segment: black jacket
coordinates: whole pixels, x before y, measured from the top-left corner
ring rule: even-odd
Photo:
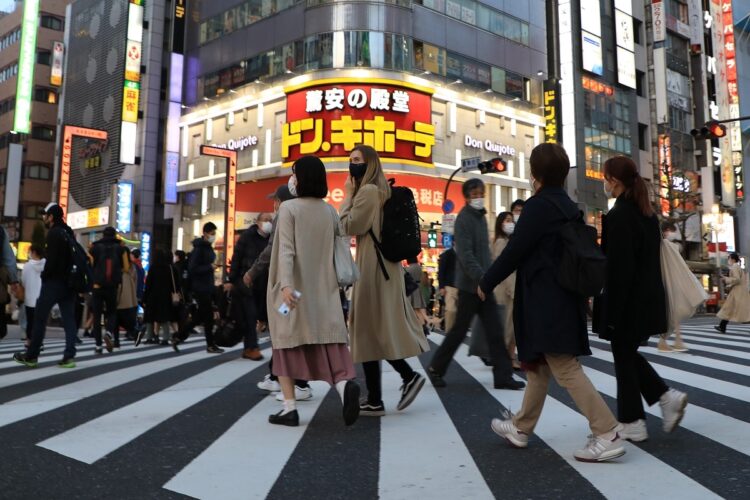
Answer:
[[[67,282],[71,266],[71,247],[69,241],[75,241],[75,236],[71,228],[61,221],[55,223],[49,230],[46,237],[46,246],[45,251],[46,257],[46,261],[44,269],[41,275],[42,281],[49,281],[54,280]]]
[[[442,253],[439,257],[438,264],[438,282],[440,288],[451,287],[455,287],[455,277],[456,255],[454,248],[450,248]]]
[[[215,288],[214,279],[214,264],[216,256],[211,244],[206,240],[202,238],[196,238],[193,242],[193,251],[191,252],[188,264],[188,269],[191,282],[191,291],[194,293],[213,293]]]
[[[486,295],[492,294],[495,287],[513,272],[517,271],[513,317],[519,360],[526,362],[539,361],[542,354],[549,353],[577,355],[591,355],[588,340],[586,318],[586,300],[562,288],[556,278],[561,252],[559,228],[579,212],[578,208],[562,188],[543,188],[538,194],[527,200],[513,235],[502,254],[497,258],[479,284]],[[557,201],[564,211],[560,211],[553,203],[544,198],[551,198]]]
[[[129,270],[129,260],[127,251],[123,245],[114,237],[105,237],[94,242],[91,248],[90,253],[93,261],[94,283],[94,288],[107,287],[117,287],[122,281],[122,275]],[[104,260],[108,255],[111,251],[114,258],[113,267],[110,280],[107,280]]]
[[[634,341],[640,341],[667,331],[666,297],[662,281],[660,256],[662,237],[657,216],[645,217],[633,202],[620,197],[607,215],[603,217],[602,246],[607,258],[605,294],[594,301],[593,330],[603,338],[611,341],[614,336],[624,336]]]
[[[181,280],[178,272],[173,266],[166,262],[152,264],[150,268],[145,282],[144,301],[145,306],[144,311],[144,323],[177,321],[177,308],[172,304],[171,295],[174,292],[180,292],[181,288]]]
[[[260,234],[257,225],[253,225],[242,233],[236,244],[232,258],[229,279],[235,286],[240,286],[244,291],[243,276],[249,270],[269,243],[269,237]]]
[[[476,293],[480,278],[487,270],[492,262],[485,210],[477,210],[467,205],[459,212],[455,222],[454,233],[454,245],[457,261],[455,268],[455,287],[465,292]]]

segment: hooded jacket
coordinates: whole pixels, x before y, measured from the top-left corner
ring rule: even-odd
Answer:
[[[45,259],[35,260],[30,259],[24,266],[22,273],[22,284],[24,288],[24,306],[31,308],[35,308],[37,300],[40,294],[42,284],[41,275],[44,269],[46,260]]]
[[[71,246],[68,240],[75,241],[75,236],[71,228],[61,220],[56,220],[53,225],[48,231],[46,239],[46,249],[45,253],[47,257],[44,269],[41,276],[43,282],[55,280],[66,283],[70,272],[71,262]]]
[[[216,256],[211,244],[203,238],[196,238],[192,243],[193,247],[188,264],[188,270],[191,281],[192,292],[197,293],[213,293],[215,287],[214,276],[214,264]]]

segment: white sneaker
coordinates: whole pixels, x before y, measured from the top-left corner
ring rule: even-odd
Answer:
[[[496,418],[492,420],[491,425],[492,430],[498,435],[506,440],[514,447],[519,448],[526,448],[528,445],[528,435],[520,431],[513,423],[512,419],[503,420]]]
[[[262,390],[270,392],[277,392],[281,390],[280,384],[276,381],[271,379],[271,375],[266,375],[263,380],[257,383],[257,387]]]
[[[648,434],[645,420],[640,419],[630,423],[623,423],[618,431],[620,438],[626,440],[633,442],[642,442],[648,440]]]
[[[577,450],[574,454],[575,459],[582,462],[602,462],[612,460],[623,456],[626,452],[623,442],[616,432],[613,440],[598,436],[589,435],[589,439],[586,446],[582,450]]]
[[[298,401],[303,401],[312,399],[313,395],[310,387],[302,388],[295,386],[295,399]],[[282,402],[284,401],[284,397],[282,392],[279,392],[276,397],[276,400]]]
[[[661,396],[659,404],[662,410],[663,430],[668,433],[672,432],[679,424],[683,418],[685,413],[685,409],[688,403],[688,399],[687,394],[671,388]]]

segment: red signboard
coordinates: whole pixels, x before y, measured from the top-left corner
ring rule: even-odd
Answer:
[[[397,185],[408,187],[412,189],[420,213],[442,214],[443,196],[446,180],[441,178],[406,174],[386,174],[387,179],[394,178]],[[288,177],[283,177],[248,183],[242,183],[237,186],[237,211],[253,213],[273,211],[273,200],[266,199],[268,195],[275,192],[277,187],[286,184]],[[333,205],[336,209],[340,209],[345,197],[344,184],[348,174],[343,172],[328,173],[327,177],[329,192],[326,201]],[[450,187],[448,197],[459,207],[463,207],[463,198],[460,182],[453,182]]]
[[[432,167],[432,148],[435,142],[431,111],[431,89],[394,80],[343,78],[332,80],[320,80],[285,89],[287,96],[287,118],[282,137],[282,157],[286,165],[305,155],[314,155],[324,158],[346,160],[356,144],[366,144],[376,148],[384,162],[400,162]]]
[[[224,241],[226,242],[225,255],[225,261],[224,274],[228,274],[235,243],[236,209],[237,175],[237,152],[232,150],[211,146],[200,146],[200,151],[201,155],[221,157],[227,159],[226,180],[225,223],[225,230]]]

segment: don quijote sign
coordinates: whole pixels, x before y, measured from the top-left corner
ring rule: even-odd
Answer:
[[[212,144],[213,148],[214,147],[225,149],[232,151],[243,151],[244,149],[254,147],[258,145],[258,137],[253,135],[249,136],[242,137],[235,139],[231,139],[225,144]]]
[[[487,139],[483,141],[479,139],[475,139],[468,134],[465,135],[464,144],[467,147],[474,148],[489,152],[495,153],[499,155],[514,156],[516,155],[516,149],[510,146]]]

